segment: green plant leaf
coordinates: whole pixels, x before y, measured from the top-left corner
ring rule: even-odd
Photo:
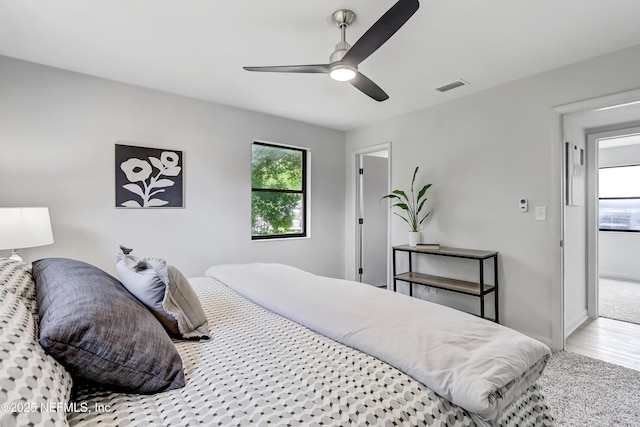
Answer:
[[[416,176],[419,169],[419,166],[416,166],[416,167],[413,174],[411,185],[412,191],[413,189],[413,188]]]
[[[385,198],[394,199],[397,203],[391,205],[390,208],[396,207],[406,212],[393,212],[409,225],[411,231],[419,231],[421,223],[429,216],[431,212],[427,212],[424,217],[420,218],[420,214],[427,200],[426,195],[427,190],[431,187],[431,184],[427,184],[421,188],[416,199],[416,195],[414,191],[415,182],[419,168],[417,165],[413,173],[411,184],[411,198],[404,191],[397,189],[392,191],[392,193],[384,196],[379,200],[381,200]]]
[[[416,214],[419,214],[421,211],[423,206],[427,200],[428,199],[424,199],[420,204],[416,212]]]
[[[417,201],[419,202],[424,195],[425,195],[426,191],[430,188],[432,184],[427,184],[422,188],[418,194]]]
[[[409,211],[409,208],[407,204],[405,203],[398,203],[396,204],[395,204],[391,207],[398,207],[404,210]]]
[[[409,199],[407,195],[404,191],[400,190],[393,190],[392,193],[402,196],[408,203],[409,201]]]
[[[424,220],[428,218],[432,212],[433,211],[428,211],[422,219],[419,224],[421,224],[425,221]]]

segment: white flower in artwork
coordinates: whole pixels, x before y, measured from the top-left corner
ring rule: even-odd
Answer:
[[[163,152],[161,155],[161,161],[162,163],[166,168],[173,167],[177,166],[178,160],[178,156],[176,153],[172,152]]]
[[[181,167],[177,165],[179,161],[179,157],[176,153],[167,151],[161,153],[161,159],[154,157],[148,157],[149,161],[136,158],[131,158],[120,164],[120,167],[125,174],[127,178],[131,183],[123,185],[123,188],[137,195],[141,198],[142,203],[135,200],[129,200],[120,204],[125,207],[155,207],[164,206],[170,202],[153,196],[166,191],[165,188],[175,185],[173,180],[160,177],[164,176],[170,176],[174,177],[180,175]],[[159,171],[155,176],[151,176],[153,172],[152,166]]]
[[[142,182],[149,178],[152,172],[152,168],[150,164],[146,161],[135,158],[131,158],[126,161],[122,163],[120,167],[124,172],[128,180],[132,182]]]
[[[178,155],[174,152],[163,152],[161,155],[161,160],[154,157],[149,157],[149,159],[153,165],[155,167],[161,171],[164,175],[169,176],[177,176],[180,172],[181,168],[177,166],[179,159]]]

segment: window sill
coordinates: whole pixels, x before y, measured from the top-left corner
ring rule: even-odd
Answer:
[[[299,240],[310,239],[310,236],[297,236],[295,237],[278,237],[274,238],[256,239],[251,239],[251,242],[261,242],[280,241]]]

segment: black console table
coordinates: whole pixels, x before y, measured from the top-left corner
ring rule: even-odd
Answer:
[[[485,296],[493,292],[495,300],[495,319],[490,319],[499,324],[498,293],[498,252],[490,251],[443,247],[436,249],[426,247],[403,245],[393,247],[393,290],[396,291],[396,284],[398,280],[409,283],[409,295],[413,297],[413,284],[417,284],[478,297],[480,301],[480,317],[485,318]],[[477,260],[479,264],[479,282],[472,282],[431,275],[413,271],[412,259],[414,254],[418,256],[441,256]],[[407,272],[398,274],[396,270],[396,252],[406,252],[408,256],[408,265],[409,269]],[[484,267],[485,261],[493,259],[494,273],[493,285],[485,283]]]

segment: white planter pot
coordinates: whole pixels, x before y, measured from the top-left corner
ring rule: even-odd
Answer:
[[[421,232],[409,232],[409,246],[417,246],[418,243],[421,243]]]

